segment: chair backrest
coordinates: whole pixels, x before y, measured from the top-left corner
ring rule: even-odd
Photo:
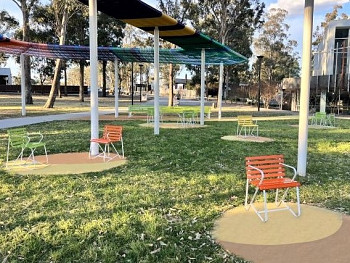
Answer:
[[[260,156],[246,157],[246,169],[247,179],[253,180],[256,179],[260,179],[261,177],[261,173],[257,170],[251,167],[252,166],[256,167],[264,172],[264,178],[269,178],[284,177],[285,175],[285,168],[282,164],[284,163],[284,156],[282,155],[268,155],[264,156]]]
[[[13,128],[15,129],[11,129],[7,130],[9,143],[11,146],[12,147],[24,147],[28,142],[28,137],[27,132],[25,128]]]
[[[326,118],[326,115],[328,115],[324,112],[317,112],[316,111],[315,116],[317,119],[321,119]]]
[[[249,125],[253,124],[253,120],[251,115],[241,115],[237,116],[238,121],[238,125]]]
[[[123,140],[122,139],[122,126],[112,125],[105,125],[104,127],[104,131],[103,136],[105,139],[109,139],[111,142],[115,142]]]
[[[183,117],[186,118],[193,118],[195,114],[194,110],[184,110],[182,113]]]

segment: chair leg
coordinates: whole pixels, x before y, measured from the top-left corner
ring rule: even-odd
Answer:
[[[6,164],[6,168],[8,166],[9,154],[10,142],[8,142],[7,153]]]
[[[264,221],[265,223],[268,219],[268,214],[267,205],[266,190],[263,190],[264,202]]]
[[[248,198],[248,192],[249,186],[249,182],[247,179],[246,184],[246,190],[245,203],[245,207],[247,210]]]
[[[123,139],[121,139],[122,151],[122,155],[124,159],[124,152]]]
[[[276,189],[275,199],[275,203],[277,206],[278,200],[278,195],[279,189]]]
[[[46,146],[44,144],[44,148],[46,157],[46,163],[48,163],[48,158]]]
[[[299,191],[299,187],[296,187],[297,202],[297,216],[300,216],[301,215],[300,200]]]

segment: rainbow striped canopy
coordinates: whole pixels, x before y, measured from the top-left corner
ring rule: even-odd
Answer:
[[[26,42],[10,39],[0,35],[0,51],[9,54],[18,55],[23,54],[32,56],[45,57],[54,59],[58,58],[67,60],[72,59],[81,60],[79,59],[90,60],[90,51],[88,46],[75,46],[51,44],[45,44]],[[113,61],[117,57],[120,61],[131,62],[136,62],[153,63],[154,59],[154,50],[151,48],[126,48],[104,47],[98,47],[98,56],[99,60],[109,60]],[[160,63],[164,63],[197,65],[201,64],[200,49],[187,49],[187,50],[179,48],[180,49],[160,49]],[[206,52],[206,64],[217,64],[222,63],[227,65],[234,64],[245,63],[247,59],[242,56],[238,56],[230,50],[226,50],[208,49]]]

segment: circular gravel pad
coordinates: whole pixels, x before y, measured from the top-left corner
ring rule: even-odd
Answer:
[[[48,155],[49,164],[45,164],[46,159],[44,155],[36,156],[35,159],[41,164],[29,165],[13,165],[9,166],[8,170],[14,173],[21,174],[38,174],[43,175],[66,174],[77,174],[91,172],[97,172],[110,169],[124,164],[128,161],[125,158],[117,157],[112,160],[108,162],[104,162],[103,158],[99,158],[89,159],[89,152],[83,152],[81,153],[67,153]]]
[[[216,223],[213,234],[215,238],[224,241],[246,244],[263,245],[273,245],[288,244],[304,242],[308,242],[324,238],[335,233],[340,227],[342,223],[342,219],[341,215],[325,209],[304,205],[301,206],[301,217],[295,217],[288,211],[270,212],[268,221],[264,223],[260,219],[256,214],[253,209],[247,210],[242,206],[227,211]],[[274,207],[274,204],[269,204],[269,206]],[[259,205],[255,205],[262,209]],[[296,211],[295,207],[291,206]]]
[[[235,141],[240,141],[257,142],[270,142],[274,141],[273,139],[265,137],[255,136],[243,136],[227,135],[229,136],[224,136],[220,138],[224,140]]]
[[[329,263],[350,263],[350,217],[324,209],[305,205],[301,205],[301,217],[295,217],[288,211],[281,211],[269,213],[269,220],[265,223],[260,220],[254,211],[247,211],[242,207],[238,207],[227,211],[217,220],[213,231],[213,235],[216,240],[225,250],[252,262],[257,263]]]
[[[196,124],[190,125],[183,125],[179,123],[160,123],[160,128],[177,129],[185,129],[198,128],[202,128],[207,126],[205,125]],[[153,123],[143,123],[139,125],[141,126],[144,127],[154,127]]]

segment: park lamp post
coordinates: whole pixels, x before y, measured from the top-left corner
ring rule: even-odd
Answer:
[[[262,60],[264,56],[260,55],[258,57],[257,55],[258,61],[258,111],[260,111],[260,105],[261,89],[261,68]]]
[[[139,64],[140,70],[140,104],[142,100],[141,95],[142,97],[142,70],[143,64]]]

